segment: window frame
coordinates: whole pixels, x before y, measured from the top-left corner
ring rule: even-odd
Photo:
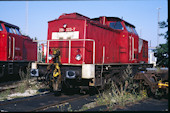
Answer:
[[[0,31],[3,31],[2,25],[0,23]]]
[[[109,23],[109,27],[113,28],[111,29],[120,30],[124,30],[124,28],[121,22],[119,21],[114,21],[116,22],[111,22]],[[121,28],[117,28],[114,26],[119,25],[116,23],[119,23],[120,26],[121,24]],[[114,25],[112,27],[111,24],[112,24],[114,23]]]
[[[20,31],[18,30],[20,29],[15,28],[16,34],[21,35]]]
[[[132,27],[134,34],[138,35],[134,27]]]
[[[15,30],[15,28],[11,27],[12,30],[14,34],[17,34]]]
[[[11,33],[9,31],[10,27],[5,25],[5,28],[8,33]]]

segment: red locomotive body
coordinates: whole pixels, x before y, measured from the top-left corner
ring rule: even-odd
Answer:
[[[19,28],[18,26],[13,25],[6,22],[0,21],[0,77],[2,77],[4,75],[14,74],[18,74],[19,68],[25,66],[25,68],[28,64],[28,62],[36,61],[37,59],[37,43],[32,41],[28,36],[24,36],[20,33]]]
[[[135,26],[119,18],[115,17],[102,17],[91,19],[87,17],[77,13],[73,13],[69,14],[65,14],[61,15],[58,19],[48,22],[48,31],[46,53],[46,63],[32,63],[32,76],[39,76],[35,73],[38,73],[42,76],[46,76],[45,78],[50,81],[49,84],[54,89],[52,90],[57,90],[56,86],[57,80],[58,74],[59,72],[56,71],[61,69],[61,83],[66,85],[68,87],[79,87],[82,89],[86,87],[98,86],[102,87],[113,80],[118,81],[122,75],[123,69],[129,65],[133,66],[133,76],[138,70],[138,69],[145,65],[147,68],[148,64],[148,50],[147,52],[148,45],[147,41],[140,39],[135,29]],[[54,61],[60,61],[58,60],[54,60],[58,57],[55,57],[56,50],[59,50],[59,54],[61,59],[60,64],[60,69]],[[44,71],[50,68],[45,66],[51,63],[55,63],[53,64],[57,66],[51,66],[52,70]]]
[[[61,16],[57,19],[49,22],[48,27],[48,40],[53,40],[57,39],[60,40],[64,40],[62,41],[53,41],[49,42],[49,54],[52,54],[52,48],[60,48],[61,54],[61,63],[82,64],[82,63],[87,64],[93,64],[94,61],[96,63],[94,64],[98,64],[125,63],[138,63],[142,61],[146,63],[148,62],[147,56],[148,52],[144,50],[146,49],[147,51],[147,41],[141,40],[143,41],[142,45],[139,45],[139,38],[135,30],[135,26],[119,18],[113,17],[103,17],[91,19],[77,13],[72,13],[70,14],[65,14]],[[76,60],[76,55],[78,55],[79,53],[81,58],[80,60]],[[70,46],[70,50],[69,47],[69,39],[71,39]],[[94,51],[95,55],[93,57],[93,53]],[[141,47],[139,53],[139,47]],[[94,48],[92,47],[95,46]]]

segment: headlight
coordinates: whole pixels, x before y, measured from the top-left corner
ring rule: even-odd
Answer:
[[[76,55],[75,59],[79,61],[80,59],[81,61],[81,55],[79,54],[77,55]]]
[[[52,55],[49,55],[48,59],[51,60],[53,58]]]

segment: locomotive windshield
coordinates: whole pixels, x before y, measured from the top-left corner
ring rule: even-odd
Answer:
[[[125,24],[127,31],[132,33],[133,32],[130,26]]]
[[[7,26],[5,24],[5,27],[8,33],[12,33],[20,35],[22,34],[20,32],[19,29],[13,27]]]
[[[3,29],[0,23],[0,31],[4,30]]]
[[[135,34],[138,35],[135,29],[136,28],[132,28]]]
[[[130,27],[129,25],[125,24],[127,31],[131,33],[136,33],[134,34],[138,35],[134,27]]]
[[[110,25],[110,27],[114,29],[118,29],[123,30],[123,27],[121,23],[119,22],[111,22]]]
[[[21,35],[20,31],[18,30],[20,29],[15,28],[16,33],[19,35]]]

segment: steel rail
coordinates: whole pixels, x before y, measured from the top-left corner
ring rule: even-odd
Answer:
[[[84,98],[89,97],[89,95],[83,95],[85,96],[81,96],[72,98],[65,100],[57,102],[43,106],[37,108],[32,110],[26,112],[33,112],[42,111],[55,106],[58,105],[70,102]]]
[[[24,99],[18,100],[13,101],[13,100],[6,102],[4,102],[0,103],[0,106],[9,105],[9,104],[18,103],[25,101],[32,100],[38,98],[40,98],[54,94],[52,93],[48,93],[46,94],[40,94],[40,96],[38,96],[32,97],[32,96]]]

